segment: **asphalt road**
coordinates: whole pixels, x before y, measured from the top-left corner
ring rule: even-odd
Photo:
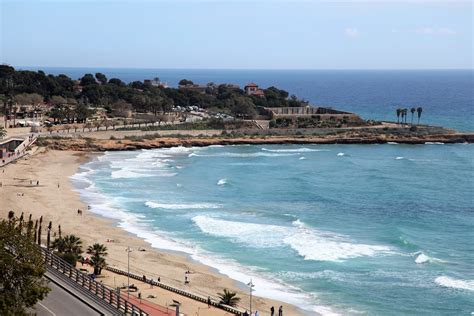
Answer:
[[[35,307],[38,316],[60,316],[64,315],[71,316],[79,316],[100,315],[98,312],[92,309],[88,306],[72,295],[67,292],[63,289],[50,281],[49,286],[51,290],[46,298],[42,301],[37,303]]]

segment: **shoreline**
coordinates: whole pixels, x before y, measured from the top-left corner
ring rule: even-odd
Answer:
[[[214,295],[226,288],[236,291],[242,299],[240,306],[248,306],[248,291],[245,291],[245,284],[226,275],[217,268],[205,263],[185,252],[172,251],[155,247],[150,241],[120,226],[120,219],[114,219],[89,211],[77,188],[73,186],[71,177],[77,173],[80,166],[101,153],[47,150],[42,148],[35,154],[3,168],[5,172],[0,174],[3,185],[0,191],[3,202],[0,211],[1,216],[6,217],[9,210],[14,210],[18,217],[22,211],[27,216],[31,213],[35,217],[43,216],[45,222],[53,221],[53,232],[57,232],[57,224],[61,224],[62,234],[75,234],[83,240],[84,249],[94,242],[100,242],[107,246],[109,254],[107,260],[110,266],[126,269],[127,257],[124,250],[128,245],[135,249],[146,249],[146,251],[134,251],[130,256],[131,273],[146,274],[156,280],[159,275],[163,283],[175,286],[203,295]],[[192,316],[197,311],[204,309],[206,305],[161,289],[143,289],[142,292],[159,293],[156,299],[151,299],[152,302],[163,305],[170,305],[172,299],[177,299],[183,303],[182,311]],[[308,315],[310,311],[297,309],[294,305],[254,295],[252,305],[263,315],[267,315],[270,307],[283,305],[286,314],[295,315]],[[124,278],[104,270],[104,278],[97,278],[111,287],[119,282],[126,282]],[[182,283],[184,271],[192,271],[190,278],[192,283],[187,289]],[[214,308],[206,311],[206,315],[225,315],[225,311]],[[29,180],[40,180],[40,186],[29,185]],[[84,216],[76,216],[77,209],[83,209]],[[106,242],[111,239],[115,242]]]
[[[109,139],[99,138],[69,137],[48,137],[39,139],[41,146],[45,146],[57,150],[68,150],[90,152],[117,151],[179,147],[202,147],[214,145],[235,145],[306,144],[389,144],[395,143],[400,144],[414,145],[427,144],[447,144],[474,143],[474,133],[450,133],[452,134],[429,135],[419,136],[413,135],[387,135],[383,134],[368,136],[339,135],[317,136],[309,136],[305,135],[297,136],[240,136],[228,137],[211,135],[209,136],[198,136],[178,135],[173,137],[169,136],[161,136],[157,134],[146,134],[124,138],[120,138],[110,137]],[[112,131],[109,135],[116,136],[120,136],[120,132]]]

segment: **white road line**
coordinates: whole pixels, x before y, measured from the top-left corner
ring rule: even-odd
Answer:
[[[48,308],[40,302],[37,303],[40,305],[54,316],[55,316],[57,315]]]

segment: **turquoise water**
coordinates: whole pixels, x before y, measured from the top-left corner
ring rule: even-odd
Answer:
[[[86,203],[90,204],[93,212],[116,219],[120,226],[152,243],[154,247],[185,252],[195,259],[212,266],[237,280],[247,283],[251,277],[256,285],[256,294],[282,300],[299,305],[311,314],[426,315],[468,315],[474,312],[474,251],[473,168],[474,146],[465,144],[449,145],[436,144],[414,145],[387,144],[383,145],[346,145],[216,146],[204,148],[180,148],[125,152],[109,152],[84,165],[72,179]]]

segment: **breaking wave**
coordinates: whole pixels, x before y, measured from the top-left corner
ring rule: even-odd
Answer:
[[[415,259],[415,263],[419,264],[432,263],[436,262],[440,263],[444,262],[443,260],[428,256],[422,252],[418,252],[416,253],[415,254],[416,258]]]
[[[220,179],[217,183],[217,185],[222,186],[227,184],[227,179],[223,178],[224,179]]]
[[[440,276],[435,279],[435,283],[443,287],[458,289],[466,290],[470,291],[474,291],[474,280],[468,280],[456,279],[445,276]]]
[[[299,220],[294,221],[292,226],[284,226],[233,221],[216,218],[202,215],[198,215],[192,219],[197,226],[205,233],[215,236],[227,238],[235,242],[241,243],[253,247],[264,248],[289,246],[293,249],[306,260],[325,261],[334,261],[336,262],[363,256],[369,256],[384,255],[393,253],[390,248],[386,246],[362,244],[352,242],[346,237],[329,232],[322,232],[309,227]]]
[[[179,204],[168,203],[170,204],[164,203],[160,203],[149,201],[148,201],[144,204],[148,207],[151,208],[170,209],[174,210],[195,209],[215,209],[220,208],[220,205],[211,203],[191,203],[187,204],[183,203]]]
[[[264,151],[278,153],[298,153],[313,152],[317,152],[330,151],[326,149],[318,149],[306,148],[302,147],[304,148],[286,149],[271,149],[263,148],[260,150]]]

